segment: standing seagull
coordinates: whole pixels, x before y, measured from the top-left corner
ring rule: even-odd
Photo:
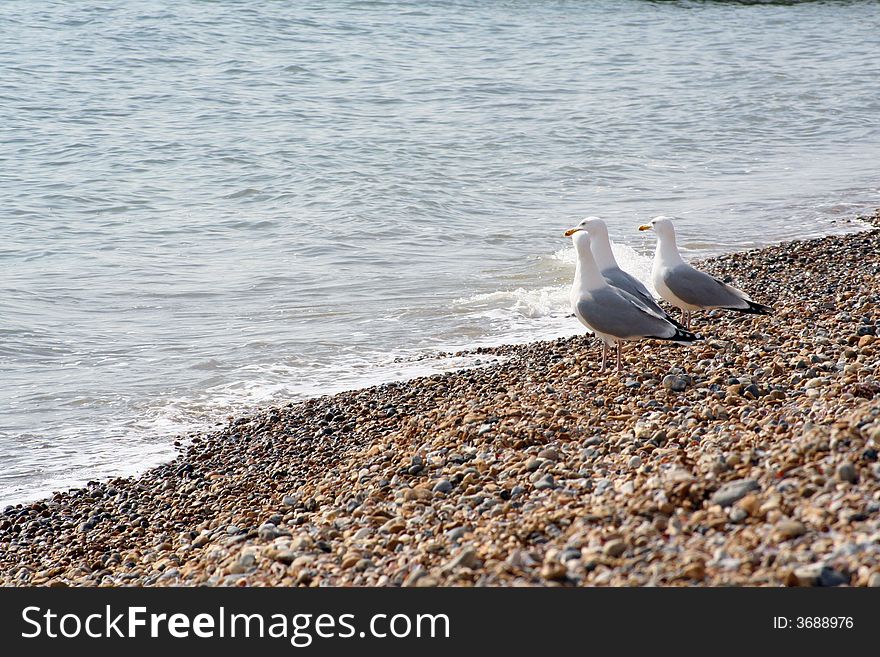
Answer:
[[[689,328],[690,313],[695,310],[720,308],[745,313],[766,315],[774,311],[771,307],[754,302],[750,297],[740,290],[694,268],[683,260],[677,248],[673,223],[669,218],[659,216],[651,220],[650,224],[639,226],[640,231],[653,229],[657,234],[657,245],[653,262],[652,273],[654,287],[662,298],[682,311],[682,323]]]
[[[590,216],[582,220],[576,227],[585,230],[590,236],[591,251],[598,267],[603,277],[609,285],[624,291],[638,298],[652,310],[671,320],[668,314],[657,303],[645,285],[635,277],[620,268],[613,253],[605,222],[598,217]]]
[[[586,230],[578,226],[565,232],[565,236],[572,237],[577,253],[577,265],[570,295],[571,306],[578,320],[592,331],[603,343],[601,371],[605,369],[608,345],[616,345],[617,355],[617,372],[621,371],[622,342],[647,338],[668,340],[681,344],[688,344],[698,339],[696,335],[681,328],[663,315],[653,310],[638,298],[625,291],[610,286],[600,272],[590,247],[590,237]]]

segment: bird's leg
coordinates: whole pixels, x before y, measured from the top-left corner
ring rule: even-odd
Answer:
[[[617,372],[620,373],[622,368],[621,367],[622,344],[622,341],[617,341]]]
[[[602,340],[602,359],[600,368],[600,372],[604,372],[606,366],[607,344]]]
[[[687,323],[688,319],[687,316],[687,312],[685,309],[681,309],[681,323],[685,328],[689,328]]]

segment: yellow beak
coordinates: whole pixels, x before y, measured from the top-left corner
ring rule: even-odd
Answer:
[[[584,230],[584,229],[576,227],[577,228],[572,228],[566,231],[565,231],[564,235],[565,237],[569,237],[575,233]]]
[[[641,231],[651,230],[652,226],[650,225],[642,225],[640,226],[639,226],[638,230]]]

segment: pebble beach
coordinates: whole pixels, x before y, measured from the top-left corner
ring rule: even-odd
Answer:
[[[137,477],[98,482],[33,503],[8,507],[0,515],[0,586],[51,586],[880,586],[880,214],[859,219],[876,227],[841,236],[794,242],[705,260],[699,266],[776,309],[767,318],[716,311],[696,314],[691,327],[705,338],[689,348],[643,341],[624,350],[624,373],[598,373],[601,347],[591,336],[477,350],[480,365],[448,373],[312,399],[230,419],[221,429],[182,439],[178,458]]]

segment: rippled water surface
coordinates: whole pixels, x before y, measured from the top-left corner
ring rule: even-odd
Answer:
[[[468,363],[417,355],[472,346],[572,334],[580,330],[565,310],[565,287],[574,262],[561,231],[588,213],[607,218],[622,263],[644,274],[651,239],[634,231],[639,222],[657,213],[676,215],[684,244],[693,257],[855,228],[843,221],[879,203],[877,161],[880,140],[880,3],[751,4],[712,2],[181,2],[84,3],[5,0],[0,12],[0,502],[24,501],[90,479],[141,470],[171,455],[174,436],[257,406]]]

